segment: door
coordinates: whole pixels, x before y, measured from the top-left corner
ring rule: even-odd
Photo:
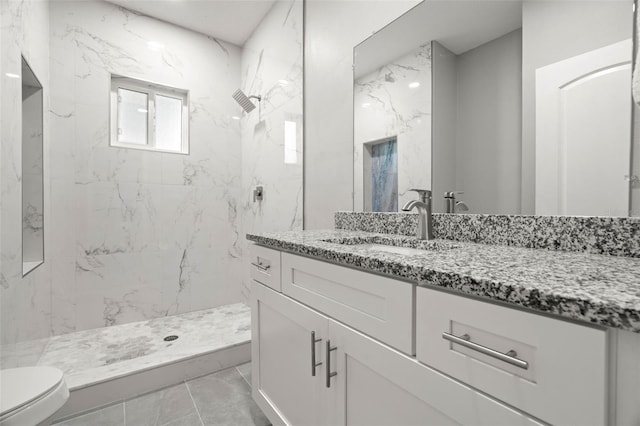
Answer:
[[[631,40],[626,40],[537,69],[536,75],[536,214],[549,215],[572,215],[629,216],[629,182],[626,176],[630,174],[631,112],[631,67],[632,45]]]
[[[314,350],[317,364],[323,361],[321,346],[324,340],[311,343],[312,332],[316,334],[316,339],[325,339],[327,334],[327,318],[259,283],[253,282],[251,298],[252,306],[252,394],[254,399],[273,424],[300,425],[317,425],[326,424],[326,402],[323,398],[321,383],[323,368],[322,364],[316,367],[316,375],[312,376],[312,363]]]
[[[499,403],[397,351],[337,322],[329,320],[329,339],[331,347],[330,362],[331,371],[338,373],[330,379],[330,411],[332,416],[329,420],[331,425],[394,426],[417,425],[535,425],[539,424],[532,419]]]

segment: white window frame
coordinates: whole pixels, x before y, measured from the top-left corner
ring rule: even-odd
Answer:
[[[189,91],[135,79],[118,75],[112,74],[110,79],[111,81],[110,94],[110,146],[114,147],[180,154],[189,154]],[[142,144],[130,143],[118,141],[118,89],[123,89],[143,93],[147,95],[147,144]],[[155,107],[157,95],[171,98],[181,100],[182,104],[181,118],[182,122],[181,143],[180,150],[171,150],[158,148],[155,146],[156,140],[156,111]]]

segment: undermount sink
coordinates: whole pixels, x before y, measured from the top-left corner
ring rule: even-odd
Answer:
[[[334,238],[324,240],[322,241],[338,244],[351,246],[361,248],[365,250],[372,250],[404,255],[413,255],[423,253],[426,251],[436,251],[454,249],[460,247],[452,242],[444,240],[421,240],[410,237],[400,237],[373,236],[371,237],[356,237]]]
[[[392,253],[404,255],[410,255],[419,254],[425,251],[425,249],[411,248],[409,247],[393,246],[381,244],[359,244],[358,247],[369,250],[374,250]]]

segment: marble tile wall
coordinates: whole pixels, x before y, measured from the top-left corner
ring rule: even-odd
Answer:
[[[398,176],[398,206],[416,197],[414,193],[407,191],[412,188],[431,188],[431,165],[431,45],[428,43],[372,72],[357,78],[354,88],[354,207],[355,211],[371,210],[370,196],[366,194],[371,188],[365,176],[367,150],[364,145],[397,136]]]
[[[51,320],[51,263],[45,263],[24,278],[22,276],[22,220],[21,183],[23,174],[21,140],[21,80],[10,75],[21,76],[21,54],[26,59],[44,87],[43,99],[45,112],[49,109],[49,3],[35,0],[8,0],[0,2],[0,93],[0,134],[1,142],[0,167],[0,344],[44,337],[49,335]],[[49,133],[49,118],[46,113],[44,117],[43,153],[44,163],[49,161],[49,146],[52,139]],[[49,186],[45,184],[44,193],[45,204],[44,215],[44,229],[50,229]],[[48,183],[49,171],[45,166],[44,177]],[[50,233],[44,234],[50,250]],[[50,258],[51,251],[47,250],[46,257]]]
[[[240,83],[240,48],[124,9],[106,2],[92,1],[51,2],[51,194],[51,241],[49,258],[52,271],[51,332],[57,334],[141,320],[233,303],[241,299],[239,282],[241,275],[238,204],[241,157],[239,123],[231,118],[234,102],[230,95]],[[109,95],[110,73],[117,74],[188,90],[190,101],[190,154],[182,155],[109,147]]]
[[[52,2],[2,1],[2,145],[2,279],[2,343],[9,343],[208,308],[242,300],[244,232],[302,228],[302,0],[278,1],[243,49],[239,47],[159,21],[101,1],[70,1]],[[190,155],[183,155],[109,148],[109,73],[117,74],[190,90]],[[21,50],[45,85],[45,240],[46,262],[26,279],[21,279],[20,166],[19,80],[9,80],[4,73],[19,68]],[[253,114],[243,114],[230,96],[237,87],[264,98]],[[284,147],[284,122],[296,123],[294,146]],[[252,189],[257,183],[265,187],[265,201],[253,204]]]
[[[244,235],[249,232],[265,232],[302,229],[302,157],[303,153],[302,136],[302,99],[303,81],[302,59],[303,2],[299,0],[281,0],[276,2],[249,40],[243,46],[241,68],[242,81],[240,88],[248,95],[258,95],[262,97],[261,103],[253,100],[258,107],[249,113],[243,113],[239,107],[235,107],[242,126],[242,189],[239,214],[242,218],[242,236],[245,270],[243,293],[248,298],[249,264],[247,245]],[[295,123],[295,144],[290,147],[285,146],[285,122]],[[264,200],[254,202],[253,189],[259,185],[264,187]]]

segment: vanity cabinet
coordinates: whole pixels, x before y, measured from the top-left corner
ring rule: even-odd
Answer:
[[[304,425],[410,425],[415,424],[522,425],[543,424],[566,425],[640,425],[640,333],[569,320],[435,287],[428,287],[335,264],[254,245],[252,263],[252,395],[273,424]],[[578,303],[566,307],[581,309]]]
[[[252,291],[252,308],[254,321],[252,337],[253,360],[252,382],[253,398],[274,424],[299,425],[444,425],[464,424],[485,425],[508,424],[537,425],[536,421],[420,363],[415,359],[266,287],[254,281]]]
[[[419,362],[415,357],[414,305],[416,285],[283,252],[280,257],[269,255],[270,268],[281,270],[281,287],[270,281],[268,285],[254,280],[252,284],[252,393],[256,402],[274,424],[303,425],[416,425],[472,424],[477,425],[512,424],[534,425],[538,423],[532,418],[486,395]]]

